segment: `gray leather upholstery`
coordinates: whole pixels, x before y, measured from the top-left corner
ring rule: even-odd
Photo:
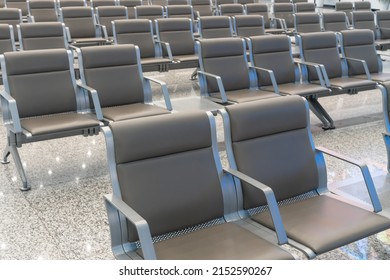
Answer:
[[[84,4],[86,4],[84,0],[58,0],[58,3],[60,8],[67,7],[81,7],[86,5]]]
[[[336,11],[340,11],[345,12],[348,19],[351,24],[352,22],[352,17],[353,7],[353,3],[348,1],[345,1],[341,2],[336,2],[335,5],[335,9]]]
[[[376,14],[377,24],[379,28],[380,39],[390,39],[390,11],[376,11]]]
[[[355,11],[353,12],[352,13],[352,24],[355,29],[369,29],[373,31],[374,32],[376,32],[375,17],[373,12],[369,11]]]
[[[34,22],[57,22],[57,13],[55,4],[54,0],[32,0],[28,2],[29,7],[30,15],[34,17]]]
[[[191,0],[192,4],[194,11],[195,11],[201,16],[212,16],[212,12],[210,0]]]
[[[294,20],[293,18],[294,8],[293,4],[289,3],[277,3],[273,5],[274,16],[277,18],[281,18],[286,20],[285,21],[288,29],[289,28],[294,28]]]
[[[97,8],[96,9],[96,14],[98,19],[98,23],[105,26],[107,31],[107,35],[111,37],[113,36],[112,20],[113,21],[123,19],[127,19],[127,16],[126,7],[120,6],[101,6]]]
[[[137,6],[141,6],[142,4],[142,0],[119,0],[119,5],[127,7],[128,17],[130,19],[135,19],[135,11],[134,7]]]
[[[96,9],[97,7],[106,6],[115,6],[116,4],[116,0],[90,0],[91,6],[92,7]]]
[[[131,104],[102,108],[103,115],[107,120],[112,121],[120,121],[130,119],[139,118],[156,115],[168,114],[169,111],[159,107],[153,105],[141,103],[133,103]]]
[[[316,9],[315,3],[311,2],[302,2],[298,3],[295,3],[295,11],[296,13],[307,12],[315,12],[315,7]]]
[[[321,29],[320,20],[320,16],[318,13],[312,12],[306,12],[304,13],[298,13],[294,15],[295,19],[295,31],[299,33],[319,32],[323,31]]]
[[[96,38],[96,32],[93,19],[94,16],[93,11],[90,7],[65,7],[61,9],[62,13],[63,21],[67,27],[69,27],[70,32],[72,39]]]
[[[367,10],[371,11],[371,2],[369,1],[355,1],[354,4],[354,9],[357,10]]]
[[[233,36],[232,31],[232,29],[230,19],[228,16],[203,16],[199,18],[199,31],[202,38],[222,38],[231,37]]]
[[[14,45],[13,47],[13,42],[11,38],[11,30],[9,25],[7,24],[0,24],[0,54],[4,54],[2,53],[13,51]]]
[[[148,6],[137,6],[135,9],[136,18],[139,19],[151,19],[151,20],[164,17],[163,16],[163,7],[158,5],[152,5]]]
[[[24,50],[48,49],[61,48],[66,48],[64,35],[64,26],[59,22],[44,22],[40,23],[24,23],[20,24],[20,32],[21,36],[20,40],[22,44]]]
[[[233,16],[236,15],[243,15],[244,13],[244,8],[242,4],[222,4],[218,6],[220,14],[221,15]]]
[[[16,41],[18,37],[17,30],[17,25],[21,23],[22,22],[22,18],[19,16],[21,15],[19,9],[15,8],[1,8],[0,11],[0,24],[6,24],[11,25],[13,26],[14,34],[14,38]]]
[[[345,12],[340,11],[338,12],[328,13],[324,13],[322,14],[323,22],[323,27],[325,31],[331,31],[338,32],[342,30],[346,30],[348,29],[347,22],[347,17],[345,13]]]
[[[234,18],[235,25],[235,29],[237,36],[244,37],[256,36],[263,35],[265,34],[263,17],[259,15],[236,15]]]
[[[172,5],[166,6],[166,13],[168,18],[189,18],[193,19],[193,9],[191,5],[183,4],[185,5]]]
[[[246,13],[247,15],[251,15],[256,14],[254,15],[259,15],[263,16],[264,21],[264,25],[266,29],[270,28],[270,22],[268,12],[268,8],[267,4],[257,3],[249,3],[245,5]]]
[[[20,9],[22,13],[22,16],[27,16],[28,14],[27,2],[24,0],[7,0],[7,8],[13,8]]]

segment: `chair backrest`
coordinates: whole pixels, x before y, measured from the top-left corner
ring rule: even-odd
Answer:
[[[375,45],[375,41],[374,34],[371,30],[365,29],[356,29],[354,30],[349,30],[341,31],[341,40],[342,52],[345,57],[348,57],[360,59],[366,61],[368,67],[369,73],[376,73],[380,72],[380,64],[381,62],[377,55]],[[347,60],[348,66],[348,70],[350,75],[356,75],[365,74],[364,69],[360,63],[350,63]]]
[[[149,0],[148,3],[148,5],[155,5],[166,6],[167,4],[167,0]]]
[[[0,8],[5,8],[5,0],[0,0]]]
[[[157,5],[151,5],[149,6],[136,6],[135,9],[135,14],[137,19],[148,19],[153,20],[159,18],[163,18],[164,16],[164,10],[163,6]]]
[[[236,2],[239,4],[245,5],[246,4],[254,3],[257,1],[253,0],[237,0]]]
[[[353,12],[352,13],[352,24],[355,29],[369,29],[373,31],[374,33],[376,32],[375,17],[374,12],[370,11],[355,11]]]
[[[178,5],[170,5],[166,7],[166,16],[169,18],[188,18],[193,19],[194,15],[193,11],[193,7],[190,5],[180,5],[176,4]]]
[[[133,44],[139,46],[140,54],[141,58],[150,58],[155,57],[155,46],[153,36],[152,22],[147,19],[133,19],[131,20],[115,20],[113,24],[114,38],[116,44]]]
[[[134,45],[114,45],[87,47],[80,48],[79,52],[80,75],[83,82],[89,86],[97,90],[100,103],[102,108],[106,107],[117,106],[135,103],[143,103],[144,99],[143,76],[140,61],[140,57],[138,47]]]
[[[376,15],[377,23],[379,30],[379,35],[380,39],[390,39],[390,11],[386,10],[387,11],[376,11]]]
[[[77,110],[76,91],[76,84],[73,67],[73,58],[71,52],[64,49],[55,49],[51,50],[38,50],[18,52],[9,52],[4,54],[4,59],[2,62],[2,66],[4,86],[6,90],[16,101],[18,108],[19,116],[22,118],[68,112]]]
[[[322,32],[320,33],[303,33],[299,35],[301,40],[300,44],[301,54],[301,58],[305,61],[323,64],[326,70],[328,77],[331,78],[342,77],[343,74],[341,62],[339,54],[338,45],[336,35],[334,32]],[[317,75],[313,69],[309,68],[309,74],[308,78],[310,81],[318,79]]]
[[[244,6],[245,10],[247,15],[259,15],[263,16],[264,20],[264,24],[265,28],[270,28],[270,23],[268,7],[266,4],[254,3],[249,3],[245,5]]]
[[[350,24],[352,21],[352,16],[353,6],[353,2],[348,2],[345,1],[341,2],[336,2],[335,5],[335,10],[337,11],[341,11],[345,12],[349,22]]]
[[[243,89],[250,89],[250,81],[246,53],[246,47],[245,40],[240,38],[218,38],[216,39],[201,39],[197,42],[198,46],[199,62],[200,68],[201,70],[221,77],[224,88],[226,91]],[[211,93],[218,92],[218,88],[215,80],[207,79],[208,92]]]
[[[58,22],[44,22],[42,23],[23,23],[18,26],[19,38],[20,46],[21,50],[35,50],[44,49],[67,48],[67,42],[65,32],[65,24]]]
[[[342,30],[347,30],[348,28],[348,21],[345,12],[339,11],[340,12],[327,13],[323,13],[322,15],[323,23],[323,27],[325,31],[329,31],[338,32]]]
[[[277,84],[294,83],[297,77],[296,72],[297,70],[294,64],[289,36],[285,35],[275,35],[273,36],[260,36],[250,37],[249,43],[250,49],[250,56],[251,64],[257,67],[273,70]],[[261,71],[257,71],[257,74],[259,85],[271,85],[271,81],[268,75]]]
[[[222,15],[230,16],[239,15],[243,15],[244,13],[244,8],[242,4],[222,4],[218,6],[219,14]]]
[[[321,26],[320,20],[320,16],[318,13],[312,12],[308,12],[306,13],[300,13],[294,14],[294,21],[295,31],[299,33],[320,32],[322,31]]]
[[[7,24],[12,26],[13,27],[14,35],[14,39],[17,40],[18,40],[17,27],[18,24],[22,23],[22,14],[20,9],[14,8],[3,8],[1,9],[0,10],[0,24]]]
[[[22,14],[24,17],[28,15],[28,9],[26,0],[6,0],[6,4],[7,8],[16,8],[21,10]]]
[[[86,0],[57,0],[57,2],[58,8],[69,7],[78,7],[87,6]]]
[[[0,24],[0,54],[2,54],[6,52],[11,52],[16,50],[15,48],[15,44],[13,28],[11,25],[5,24]]]
[[[135,9],[134,7],[143,5],[142,4],[142,0],[119,0],[119,2],[118,2],[120,6],[124,6],[127,7],[128,17],[130,19],[135,19]]]
[[[311,3],[305,2],[295,3],[295,11],[296,13],[305,12],[315,12],[316,7],[315,4],[316,3],[309,2]]]
[[[192,4],[194,11],[198,13],[200,17],[201,16],[212,16],[211,0],[192,0]]]
[[[225,4],[234,4],[235,2],[235,0],[214,0],[216,8],[217,7],[220,5]]]
[[[174,5],[190,5],[190,3],[186,0],[167,0],[167,6]]]
[[[72,38],[91,38],[96,37],[95,16],[92,7],[65,7],[60,9],[60,13],[62,22],[68,27]]]
[[[291,1],[289,0],[273,0],[273,2],[272,0],[273,4],[286,3],[291,3]]]
[[[263,35],[265,34],[263,17],[259,15],[237,15],[233,17],[234,27],[236,35],[242,37],[246,37]]]
[[[195,52],[195,46],[193,33],[192,26],[192,20],[184,18],[166,18],[162,19],[156,19],[157,38],[161,41],[168,42],[170,46],[173,56],[178,55],[193,55]]]
[[[275,3],[273,6],[273,12],[275,17],[284,19],[288,28],[293,28],[294,26],[294,20],[293,16],[294,12],[294,7],[292,3]]]
[[[100,25],[104,25],[106,28],[108,37],[109,36],[113,36],[113,31],[112,24],[111,22],[116,20],[123,19],[127,19],[127,8],[123,6],[101,6],[96,8],[96,12],[97,20]]]
[[[232,37],[233,35],[233,30],[231,22],[231,18],[228,16],[204,16],[199,18],[199,31],[200,37],[205,38],[221,38]]]
[[[114,155],[111,165],[116,172],[119,183],[119,192],[113,195],[118,196],[127,204],[137,211],[148,223],[152,236],[160,235],[191,227],[224,217],[224,206],[220,180],[221,170],[216,144],[212,134],[210,122],[214,120],[204,112],[190,112],[192,113],[171,114],[164,116],[141,118],[109,124],[113,135],[113,148],[107,147]],[[128,238],[131,243],[138,240],[137,232],[128,222]]]
[[[232,140],[226,143],[230,165],[235,168],[270,187],[273,191],[278,202],[316,189],[319,184],[319,173],[315,158],[315,149],[310,130],[308,104],[303,98],[296,96],[287,96],[282,98],[272,98],[260,101],[249,102],[225,107],[229,117],[230,133],[225,137]],[[264,197],[260,191],[249,186],[245,183],[241,183],[243,198],[243,209],[250,209],[266,204]]]
[[[57,15],[56,4],[54,0],[27,0],[29,15],[34,17],[34,22],[57,22],[58,20]]]
[[[308,3],[308,0],[292,0],[291,2],[295,4],[298,3]]]
[[[115,0],[90,0],[91,7],[95,9],[98,7],[105,6],[116,6],[117,1]]]
[[[367,10],[371,11],[371,2],[369,1],[358,1],[354,2],[354,9],[357,10]]]

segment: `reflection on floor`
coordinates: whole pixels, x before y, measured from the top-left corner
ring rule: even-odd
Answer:
[[[20,181],[11,158],[11,164],[1,166],[0,179],[0,259],[114,259],[111,251],[109,230],[102,195],[111,192],[106,159],[104,138],[102,134],[94,137],[73,137],[24,145],[19,151],[31,186],[31,191],[25,192],[19,191]],[[386,172],[387,159],[381,133],[384,131],[380,90],[375,90],[350,96],[346,95],[322,98],[321,102],[335,120],[336,129],[327,131],[321,130],[321,123],[312,114],[311,118],[314,140],[317,146],[323,146],[366,162],[373,175],[384,209],[383,214],[390,217],[390,177]],[[322,255],[317,259],[390,259],[390,230]],[[334,189],[355,197],[363,201],[368,201],[358,168],[327,158],[328,168],[328,180]],[[199,87],[196,81],[188,80],[193,69],[146,74],[167,82],[172,98],[193,97],[199,96]],[[6,139],[5,128],[0,126],[0,147],[4,147]],[[217,120],[219,130],[218,139],[222,142],[221,121]],[[162,100],[161,96],[156,88],[155,100]],[[220,152],[224,159],[224,150]]]

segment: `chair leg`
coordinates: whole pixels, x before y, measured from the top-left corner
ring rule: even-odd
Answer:
[[[333,120],[331,117],[322,106],[318,101],[318,98],[316,97],[311,96],[307,98],[307,99],[309,103],[311,111],[320,119],[323,124],[323,127],[322,127],[324,130],[333,129],[335,128]]]
[[[18,151],[16,146],[12,145],[7,145],[4,151],[2,161],[0,161],[4,164],[9,163],[8,156],[11,154],[13,158],[18,172],[22,182],[22,186],[19,188],[23,191],[31,190],[27,183],[27,178]]]
[[[10,154],[11,153],[8,145],[7,144],[3,152],[3,156],[1,162],[3,164],[8,164],[10,162],[8,158]]]
[[[383,138],[384,140],[387,153],[387,169],[389,173],[390,171],[390,136],[385,134],[383,134]]]
[[[197,78],[197,73],[199,69],[200,68],[196,68],[192,74],[191,73],[191,78],[189,79],[193,80],[196,80]]]

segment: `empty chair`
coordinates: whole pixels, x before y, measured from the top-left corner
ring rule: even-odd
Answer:
[[[33,22],[57,22],[58,20],[57,15],[56,4],[54,0],[28,0],[27,2],[28,6],[28,10],[29,16]]]
[[[143,71],[166,71],[168,68],[168,64],[172,61],[168,58],[162,58],[160,49],[158,44],[154,40],[152,24],[151,20],[145,19],[134,19],[130,20],[114,20],[113,25],[114,40],[115,44],[133,44],[138,46],[140,51],[141,64]]]
[[[107,38],[103,38],[100,33],[100,29],[98,27],[96,23],[96,19],[92,8],[88,7],[65,7],[60,9],[60,17],[62,22],[66,25],[67,31],[68,42],[73,45],[78,46],[84,45],[99,44],[104,44],[107,42]]]
[[[294,14],[294,24],[295,32],[298,33],[320,32],[322,31],[320,20],[320,16],[318,13],[308,12],[306,13],[300,13]]]
[[[197,18],[201,17],[202,16],[211,16],[213,15],[212,11],[212,7],[211,0],[192,0],[191,2],[195,13]]]
[[[253,0],[237,0],[236,2],[239,4],[245,5],[246,4],[254,3],[257,1]]]
[[[22,15],[25,19],[28,15],[28,9],[26,0],[6,0],[6,7],[9,8],[13,8],[20,9],[22,13]]]
[[[345,12],[347,16],[348,24],[349,26],[352,22],[352,18],[353,6],[353,2],[350,2],[344,1],[342,2],[336,2],[335,5],[335,9],[336,11],[340,11]]]
[[[390,11],[386,10],[387,11],[376,11],[376,19],[378,30],[378,34],[377,38],[380,40],[383,40],[390,39]]]
[[[279,97],[279,95],[273,92],[261,90],[258,87],[255,71],[252,67],[248,66],[247,60],[245,40],[240,38],[218,38],[216,39],[201,39],[197,42],[199,57],[199,62],[201,71],[198,72],[201,95],[219,103],[229,104],[247,102],[267,98]],[[271,72],[264,70],[270,77],[270,79],[275,80]]]
[[[212,115],[203,112],[173,114],[112,123],[109,128],[104,128],[112,181],[113,194],[104,196],[109,219],[113,253],[117,259],[198,259],[212,260],[285,259],[293,259],[292,255],[274,244],[267,241],[238,223],[241,219],[231,207],[236,202],[229,198],[235,193],[233,185],[225,181],[221,163],[218,157],[218,148],[215,131],[215,121]],[[276,226],[281,225],[279,218],[277,208],[273,207],[274,200],[271,197]]]
[[[369,1],[357,1],[355,2],[354,3],[354,10],[366,10],[371,11],[371,2]]]
[[[259,15],[237,15],[233,17],[234,28],[236,35],[242,37],[246,37],[264,35],[265,33],[263,17]]]
[[[121,19],[127,19],[127,8],[123,6],[101,6],[96,8],[96,14],[97,22],[100,26],[102,29],[102,34],[104,34],[104,37],[112,40],[113,36],[112,20],[113,21]]]
[[[338,32],[342,30],[347,30],[348,28],[349,22],[348,24],[348,19],[345,12],[339,11],[340,12],[324,13],[322,15],[323,25],[324,31],[329,31]]]
[[[309,2],[311,3],[305,2],[299,2],[301,3],[297,3],[293,6],[295,7],[295,11],[296,13],[307,12],[315,12],[316,7],[315,4],[316,3]]]
[[[91,88],[91,91],[95,91],[102,109],[102,114],[105,122],[112,122],[155,115],[167,114],[172,109],[167,89],[165,84],[153,79],[149,79],[143,76],[140,61],[140,54],[137,46],[123,44],[125,45],[119,45],[88,47],[78,49],[78,54],[80,69],[80,75],[82,83]],[[152,104],[152,93],[150,85],[150,81],[156,82],[161,85],[166,104],[167,109],[156,106]]]
[[[59,48],[68,49],[68,44],[66,38],[65,24],[58,22],[44,22],[42,23],[23,23],[18,26],[19,40],[21,50],[28,50],[51,49]]]
[[[167,4],[167,0],[148,0],[148,5],[153,5],[166,6]]]
[[[191,3],[186,0],[167,0],[167,6],[176,5],[188,5]]]
[[[273,5],[273,16],[276,21],[277,27],[282,28],[287,32],[292,29],[294,28],[294,18],[293,16],[294,12],[294,8],[293,4],[289,3],[277,3]]]
[[[78,7],[87,6],[86,0],[57,0],[57,2],[58,8],[69,7]]]
[[[170,69],[191,68],[199,67],[198,55],[195,52],[195,43],[191,19],[179,18],[156,19],[157,38],[161,45],[162,53],[164,57],[167,57],[175,63],[170,64]],[[196,70],[195,70],[191,77],[193,79],[195,78]]]
[[[254,3],[251,3],[244,5],[244,7],[247,15],[259,15],[263,16],[264,20],[264,25],[266,34],[267,33],[284,33],[284,29],[280,28],[274,28],[270,18],[269,15],[268,6],[265,4]]]
[[[370,80],[370,74],[366,71],[366,79],[359,79],[353,76],[349,76],[346,62],[347,58],[341,58],[339,54],[339,48],[335,32],[322,32],[320,33],[301,33],[298,37],[301,55],[301,60],[314,63],[321,65],[323,80],[319,76],[318,71],[312,68],[304,69],[302,71],[308,71],[308,81],[315,83],[325,83],[326,86],[331,88],[333,95],[346,93],[353,94],[366,90],[371,90],[376,88],[376,82]],[[328,120],[330,124],[330,127],[333,127],[333,121],[329,116]]]
[[[18,23],[19,24],[23,22],[21,10],[16,8],[3,8],[1,9],[0,10],[0,24],[6,24],[11,25],[14,33],[13,35],[15,40],[18,40],[17,27]]]
[[[127,8],[128,18],[130,19],[134,19],[135,17],[135,7],[137,6],[141,6],[142,4],[142,0],[119,0],[119,2],[118,2],[120,6],[124,6]]]
[[[234,4],[235,2],[235,0],[215,0],[213,1],[216,8],[217,7],[220,5],[225,4]]]
[[[375,46],[374,33],[368,29],[356,29],[352,30],[341,31],[341,38],[340,36],[342,55],[345,57],[356,59],[358,61],[348,60],[347,59],[349,75],[359,78],[366,79],[366,68],[370,74],[370,78],[375,81],[380,82],[390,81],[390,73],[383,73],[383,67],[381,57],[377,54]]]
[[[273,4],[286,3],[291,3],[291,1],[289,0],[273,0],[273,2],[272,0]]]
[[[13,28],[11,25],[5,24],[0,24],[0,55],[4,54],[6,52],[11,52],[16,50],[15,45],[14,35]],[[3,85],[1,67],[0,70],[0,84]]]
[[[1,61],[4,81],[4,89],[1,93],[1,100],[4,124],[7,130],[8,139],[1,163],[8,163],[8,156],[11,154],[15,162],[16,168],[21,178],[23,191],[30,189],[18,151],[22,144],[76,135],[93,135],[99,132],[101,124],[101,114],[99,104],[94,102],[94,107],[97,115],[90,113],[89,109],[85,107],[85,101],[88,97],[80,86],[76,84],[73,66],[73,58],[71,52],[64,49],[54,49],[52,50],[40,50],[6,53],[1,57]]]
[[[192,6],[190,5],[171,5],[166,7],[166,16],[169,18],[188,18],[193,20],[194,19],[194,15]]]
[[[116,0],[90,0],[91,7],[95,9],[98,7],[105,6],[116,6]]]
[[[299,95],[305,97],[309,101],[313,112],[323,123],[323,129],[331,128],[327,120],[327,113],[324,117],[324,110],[318,101],[318,97],[326,96],[330,96],[330,90],[324,85],[312,84],[308,82],[307,77],[300,74],[299,67],[305,65],[304,62],[300,62],[294,61],[291,49],[291,43],[288,35],[276,35],[272,36],[262,36],[250,37],[249,43],[250,49],[250,62],[254,67],[258,67],[257,74],[259,87],[264,90],[275,91],[274,84],[270,78],[269,74],[264,71],[264,68],[273,72],[277,86],[276,92],[286,95]]]
[[[163,6],[156,5],[152,5],[150,6],[136,6],[135,9],[135,15],[137,19],[148,19],[153,20],[159,18],[163,18],[164,16],[164,11]]]
[[[294,96],[241,104],[226,107],[223,117],[226,135],[225,140],[231,174],[236,169],[267,187],[272,189],[278,203],[285,230],[290,244],[296,244],[310,258],[385,230],[390,227],[390,219],[377,214],[382,208],[367,166],[350,158],[324,148],[316,148],[312,139],[308,106],[304,99]],[[359,204],[331,193],[327,188],[325,160],[323,154],[329,155],[346,163],[350,163],[360,168],[364,177],[374,211],[366,210]],[[264,207],[265,201],[262,193],[245,182],[236,180],[237,191],[244,195],[237,201],[242,213],[261,225],[271,229],[275,228],[267,208]]]
[[[231,21],[231,18],[228,16],[204,16],[199,18],[199,33],[201,38],[216,38],[233,37],[233,29]]]
[[[233,16],[236,15],[243,15],[244,13],[244,8],[242,4],[223,4],[218,6],[219,15]]]

